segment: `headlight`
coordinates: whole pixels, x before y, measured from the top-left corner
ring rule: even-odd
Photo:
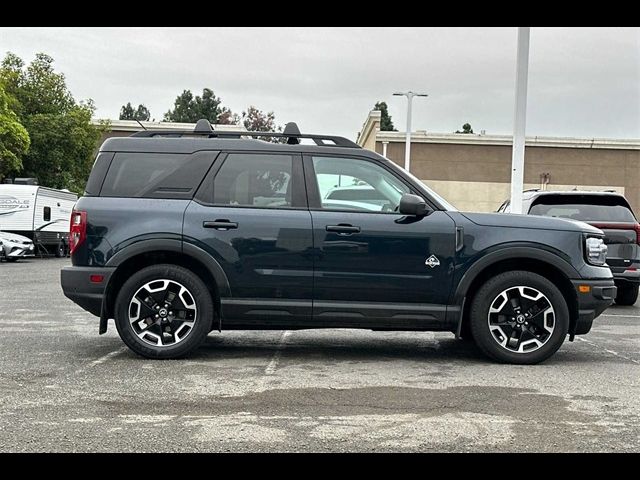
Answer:
[[[604,243],[603,239],[595,237],[588,237],[585,241],[585,250],[587,262],[594,265],[602,266],[606,264],[606,259],[608,248]]]

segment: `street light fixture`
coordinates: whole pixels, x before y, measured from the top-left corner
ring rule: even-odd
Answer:
[[[412,101],[415,96],[423,97],[427,97],[429,95],[422,93],[418,93],[410,91],[405,92],[397,92],[392,95],[397,96],[406,96],[408,101],[407,113],[406,134],[405,159],[404,169],[407,171],[410,171],[410,156],[411,134]]]

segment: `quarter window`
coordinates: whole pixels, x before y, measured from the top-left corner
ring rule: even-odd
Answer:
[[[213,189],[214,205],[245,206],[273,208],[292,207],[292,157],[288,155],[248,154],[229,154],[215,177]]]
[[[173,198],[189,199],[199,184],[213,160],[213,152],[197,152],[192,155],[178,154],[143,153],[117,153],[112,160],[101,190],[101,196],[118,197]]]
[[[369,161],[337,157],[313,157],[312,159],[322,208],[330,210],[341,210],[375,212],[397,212],[402,194],[410,193],[410,189],[396,177],[384,168]]]

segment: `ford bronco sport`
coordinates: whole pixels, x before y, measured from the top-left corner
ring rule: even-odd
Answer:
[[[448,331],[475,342],[484,353],[498,361],[525,364],[538,363],[555,353],[565,339],[589,332],[594,319],[612,303],[617,291],[608,265],[602,231],[582,222],[536,216],[462,213],[393,162],[342,137],[301,134],[295,123],[288,124],[283,133],[214,131],[208,121],[200,120],[192,132],[143,131],[126,138],[108,138],[100,148],[84,193],[71,216],[70,243],[72,266],[61,269],[61,283],[65,295],[100,319],[99,333],[104,333],[111,318],[122,340],[135,352],[149,358],[177,358],[192,352],[213,329],[274,329],[359,328],[379,330]],[[342,185],[369,186],[377,191],[376,200],[327,200],[327,192]],[[247,137],[273,137],[275,143]]]

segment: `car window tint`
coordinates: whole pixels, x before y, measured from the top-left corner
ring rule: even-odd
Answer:
[[[111,163],[101,190],[100,196],[127,197],[164,198],[190,198],[213,161],[213,155],[209,152],[198,152],[192,155],[177,154],[143,153],[117,153]]]
[[[288,155],[248,154],[229,154],[214,179],[213,192],[214,204],[273,208],[286,207],[291,207],[292,197],[292,157]]]
[[[401,196],[410,192],[409,188],[390,172],[375,163],[357,159],[351,159],[336,157],[312,157],[322,208],[334,210],[346,210],[384,212],[393,212],[398,208]]]

